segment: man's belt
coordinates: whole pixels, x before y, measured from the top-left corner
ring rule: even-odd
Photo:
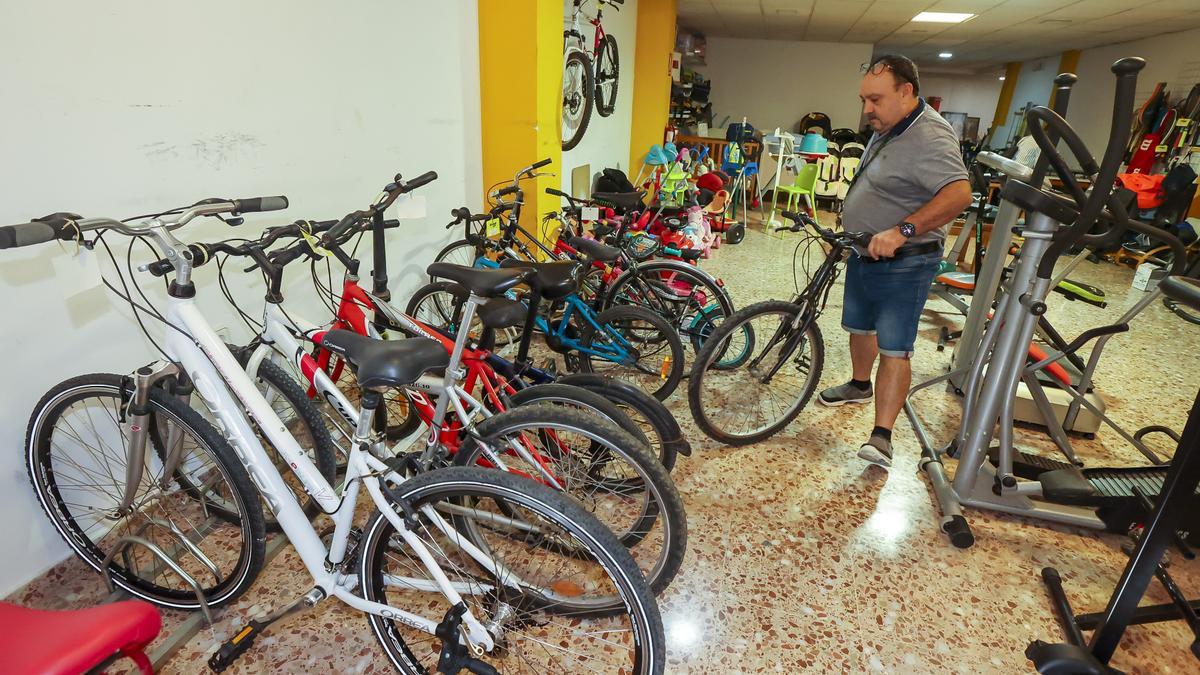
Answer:
[[[942,243],[938,241],[933,241],[929,242],[903,246],[897,249],[892,257],[875,259],[865,255],[861,257],[861,261],[865,263],[870,263],[881,262],[900,259],[906,257],[936,253],[941,253],[942,249]]]

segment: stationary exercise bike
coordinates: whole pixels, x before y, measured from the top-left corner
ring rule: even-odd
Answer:
[[[1049,675],[1106,675],[1119,672],[1107,666],[1128,625],[1183,619],[1195,635],[1189,650],[1200,660],[1200,620],[1197,616],[1198,601],[1185,598],[1165,569],[1162,560],[1167,547],[1173,543],[1186,552],[1188,547],[1180,541],[1177,533],[1194,507],[1195,495],[1200,479],[1200,397],[1198,393],[1157,501],[1152,507],[1125,569],[1103,613],[1075,616],[1064,593],[1059,573],[1051,567],[1041,571],[1068,639],[1068,643],[1050,644],[1038,640],[1030,644],[1026,652],[1039,672]],[[1160,286],[1172,302],[1200,312],[1200,280],[1183,277],[1168,277]],[[1138,607],[1152,577],[1157,577],[1172,600],[1169,604]],[[1091,642],[1085,643],[1081,631],[1094,630]]]
[[[910,392],[904,408],[922,447],[921,468],[928,477],[942,514],[941,526],[955,546],[967,548],[975,541],[962,507],[978,507],[1084,527],[1125,533],[1143,514],[1139,490],[1153,497],[1161,488],[1168,469],[1162,466],[1081,469],[1068,465],[1052,468],[1025,479],[1014,471],[1013,408],[1018,385],[1033,372],[1066,355],[1060,352],[1027,367],[1027,349],[1039,317],[1044,314],[1057,260],[1074,246],[1099,246],[1122,235],[1130,220],[1113,187],[1128,134],[1138,71],[1146,64],[1141,58],[1124,58],[1111,66],[1117,80],[1112,129],[1102,164],[1098,165],[1074,130],[1055,112],[1041,106],[1029,110],[1030,130],[1043,152],[1028,182],[1010,178],[1003,189],[1002,198],[1027,212],[1023,250],[967,374],[963,398],[962,428],[954,442],[959,463],[952,482],[943,464],[947,448],[934,448],[917,415],[911,399],[916,392],[952,378],[950,374],[916,385]],[[1056,146],[1061,137],[1087,175],[1096,175],[1090,195],[1085,193]],[[1086,331],[1070,345],[1075,350],[1090,340],[1123,331],[1127,327],[1116,324]],[[1068,195],[1037,188],[1051,166],[1062,181]],[[1000,441],[994,460],[987,455],[994,436]],[[1200,513],[1200,500],[1193,496],[1192,513]]]

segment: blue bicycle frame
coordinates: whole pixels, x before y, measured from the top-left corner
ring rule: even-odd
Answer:
[[[574,293],[564,297],[565,307],[561,320],[552,328],[546,318],[538,314],[535,319],[536,328],[552,338],[565,348],[584,353],[623,365],[636,364],[633,347],[621,334],[609,325],[597,323],[595,310]],[[603,335],[607,339],[598,343],[594,338],[590,346],[583,344],[576,338],[568,334],[567,330],[571,323],[571,319],[576,313],[594,329],[596,335]],[[475,262],[475,267],[492,268],[500,268],[499,263],[481,255]]]

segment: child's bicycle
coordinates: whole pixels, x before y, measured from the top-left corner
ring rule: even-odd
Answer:
[[[797,291],[791,301],[771,300],[748,306],[734,313],[711,334],[694,362],[688,388],[689,404],[694,421],[709,437],[730,445],[742,445],[768,438],[792,421],[805,406],[819,382],[823,363],[823,342],[817,321],[825,306],[830,290],[847,255],[857,255],[852,246],[867,247],[871,236],[864,233],[835,232],[822,227],[807,215],[783,210],[782,215],[795,224],[777,229],[801,232],[805,224],[816,233],[805,237],[795,248],[793,267],[804,247],[806,264],[811,244],[822,243],[829,248],[826,255],[805,288]]]

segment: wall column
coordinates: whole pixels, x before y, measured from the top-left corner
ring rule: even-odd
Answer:
[[[638,4],[634,72],[629,175],[634,176],[641,167],[646,152],[651,145],[662,142],[663,133],[668,121],[671,85],[670,72],[670,57],[675,45],[677,0],[641,0]]]
[[[484,190],[498,183],[508,184],[517,170],[549,157],[553,163],[539,171],[557,174],[562,171],[560,129],[563,52],[563,0],[525,0],[518,2],[503,0],[478,0],[481,115],[481,159]],[[559,187],[559,177],[545,176],[523,183],[525,202],[521,217],[522,228],[537,233],[541,214],[558,208],[560,200],[545,193],[545,187]]]
[[[1005,73],[1005,80],[998,101],[992,125],[992,130],[1007,124],[1007,120],[1021,67],[1021,62],[1011,62],[1006,64]]]

